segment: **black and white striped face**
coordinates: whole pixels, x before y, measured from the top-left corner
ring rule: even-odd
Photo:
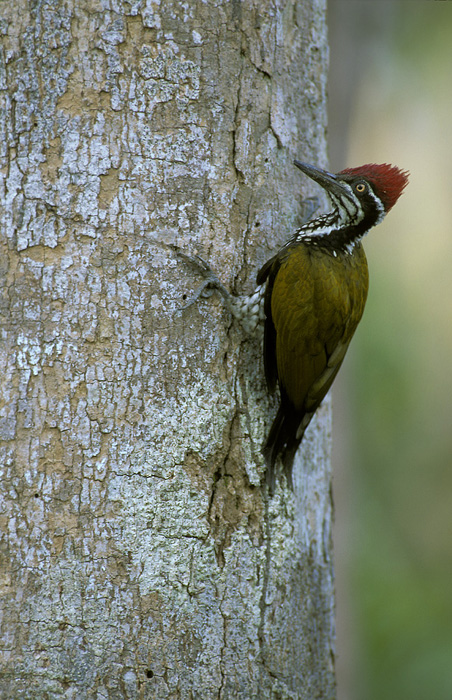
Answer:
[[[385,208],[383,202],[376,194],[368,181],[362,177],[349,177],[337,180],[343,189],[339,196],[334,192],[328,192],[329,196],[334,208],[338,211],[340,223],[345,226],[355,226],[367,219],[369,223],[369,228],[381,222],[386,214]]]
[[[295,161],[296,166],[325,189],[333,205],[333,211],[302,226],[294,238],[315,245],[319,245],[333,252],[341,250],[349,253],[353,252],[354,245],[374,226],[382,221],[384,217],[397,200],[407,183],[408,178],[406,173],[393,166],[372,164],[344,170],[337,174],[333,174],[310,165]]]

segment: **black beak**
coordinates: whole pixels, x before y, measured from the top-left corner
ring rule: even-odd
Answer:
[[[295,166],[320,185],[328,193],[334,194],[338,197],[342,197],[350,194],[346,188],[341,184],[336,175],[333,174],[309,164],[294,160]]]

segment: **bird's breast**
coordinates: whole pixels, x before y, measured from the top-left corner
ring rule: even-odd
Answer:
[[[335,373],[336,364],[338,368],[363,312],[368,288],[368,274],[366,258],[362,246],[358,245],[352,254],[338,253],[334,256],[318,247],[301,244],[290,250],[280,266],[274,280],[271,298],[271,314],[276,333],[276,357],[279,382],[297,409],[301,411],[312,386],[319,383],[328,368],[328,376]]]

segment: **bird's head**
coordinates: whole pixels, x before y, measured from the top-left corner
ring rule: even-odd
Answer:
[[[295,166],[324,188],[340,215],[342,226],[359,226],[367,230],[381,221],[394,205],[402,193],[408,182],[408,173],[395,166],[387,164],[368,164],[358,167],[345,169],[336,174],[320,169],[315,166],[295,160]]]

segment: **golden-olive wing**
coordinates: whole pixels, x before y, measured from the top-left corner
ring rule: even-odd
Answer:
[[[266,366],[275,360],[279,385],[297,412],[304,413],[314,412],[328,391],[341,364],[353,334],[363,313],[368,287],[368,272],[366,260],[362,245],[356,245],[353,254],[338,254],[334,256],[315,246],[299,243],[290,248],[284,256],[275,261],[268,277],[270,307],[267,311],[268,336],[265,350],[267,358]]]

